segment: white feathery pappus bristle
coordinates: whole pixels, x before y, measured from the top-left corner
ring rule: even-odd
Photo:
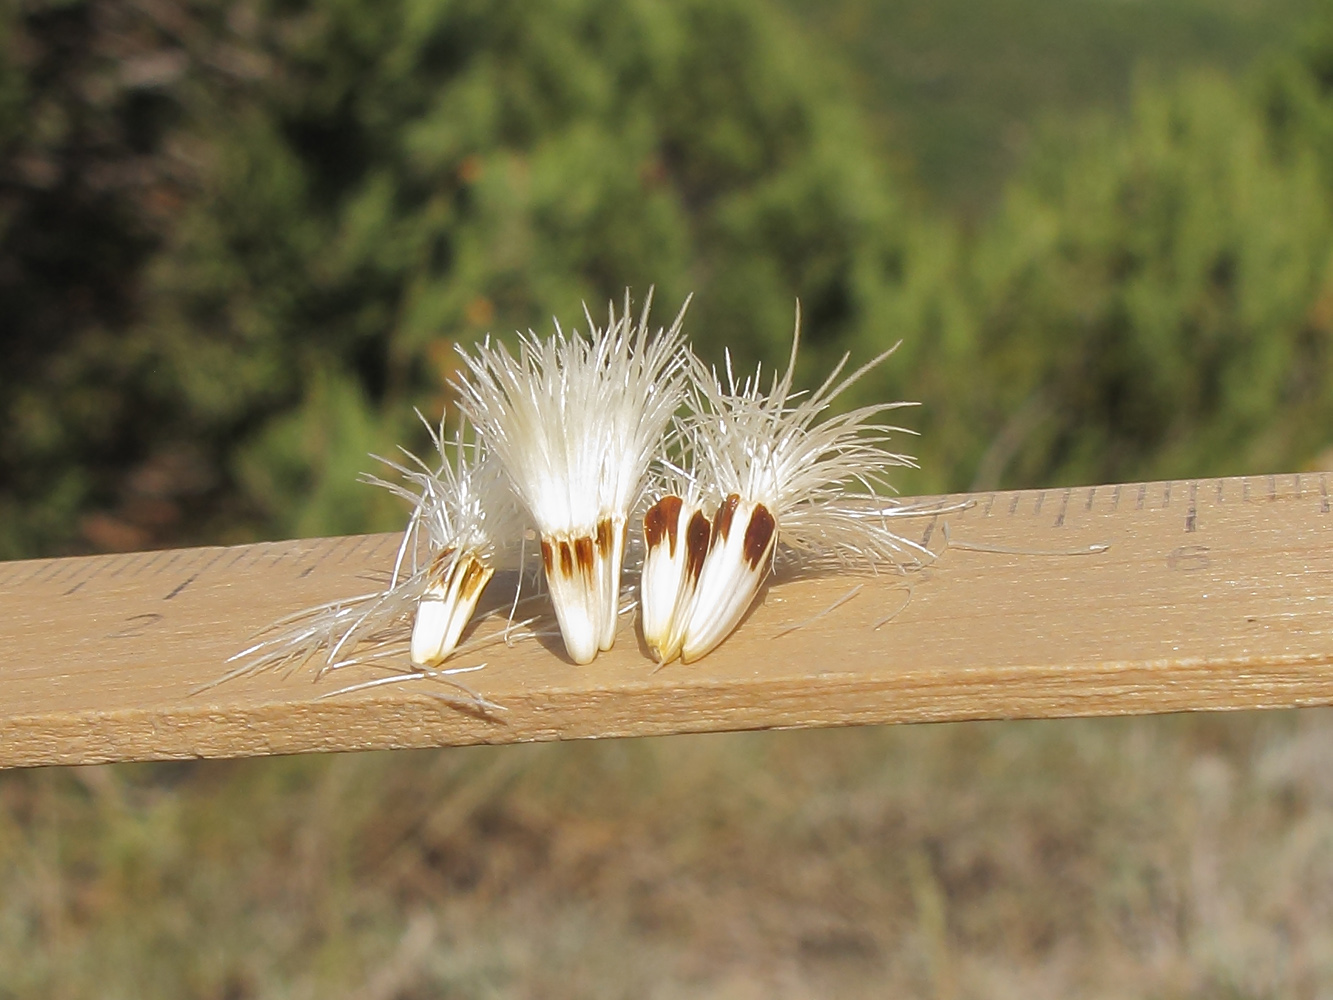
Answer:
[[[659,569],[668,536],[647,537],[641,604],[661,610],[674,605],[676,619],[668,627],[655,619],[649,645],[662,663],[677,654],[687,663],[706,655],[739,624],[770,571],[779,543],[796,555],[875,565],[886,560],[897,565],[930,553],[887,530],[889,502],[876,496],[876,487],[889,488],[887,470],[915,464],[910,457],[885,448],[892,434],[911,432],[876,420],[883,412],[914,404],[900,402],[872,405],[829,417],[826,413],[834,399],[893,352],[897,345],[846,377],[846,355],[817,389],[810,393],[792,392],[800,322],[799,309],[788,369],[764,391],[759,371],[738,385],[727,354],[727,383],[695,361],[691,410],[676,434],[690,449],[690,475],[704,496],[690,505],[700,512],[705,504],[713,508],[704,557],[693,580],[682,572],[673,596],[671,575]],[[667,494],[648,512],[669,524],[669,513],[686,511],[686,498]],[[703,548],[702,534],[692,544]]]
[[[620,580],[629,516],[640,495],[649,465],[660,446],[665,428],[684,398],[687,353],[680,338],[685,306],[669,329],[649,335],[650,292],[637,324],[632,321],[628,293],[620,315],[611,304],[606,327],[600,330],[585,309],[589,332],[557,330],[551,337],[520,336],[517,358],[502,344],[488,339],[470,352],[459,349],[465,366],[455,381],[461,407],[500,462],[539,533],[547,585],[568,654],[576,663],[586,663],[613,644],[619,607]]]
[[[520,544],[525,527],[521,509],[499,469],[480,441],[468,439],[462,430],[446,440],[443,424],[434,428],[422,417],[440,459],[434,467],[402,448],[404,462],[378,458],[401,477],[400,483],[363,473],[361,481],[388,489],[413,506],[386,589],[309,609],[270,627],[277,632],[232,658],[242,662],[227,678],[273,668],[295,668],[324,650],[319,674],[356,664],[377,662],[377,657],[356,655],[356,648],[364,642],[374,651],[400,646],[401,626],[413,620],[408,648],[412,671],[398,671],[384,682],[418,676],[440,679],[473,693],[448,677],[459,670],[433,670],[453,653],[483,591],[497,568],[519,568]],[[472,695],[471,702],[483,705],[484,700]]]

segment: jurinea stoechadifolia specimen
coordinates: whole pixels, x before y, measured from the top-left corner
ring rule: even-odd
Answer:
[[[431,427],[438,463],[431,465],[404,451],[404,462],[384,460],[402,482],[362,477],[410,501],[412,510],[388,589],[310,611],[289,631],[245,651],[258,656],[243,670],[296,660],[327,647],[325,670],[364,661],[347,653],[363,640],[386,647],[395,622],[413,616],[409,653],[412,667],[434,672],[453,652],[496,570],[515,570],[522,588],[527,554],[540,555],[543,576],[569,658],[585,664],[614,644],[625,571],[638,578],[642,626],[648,647],[659,662],[703,657],[737,628],[778,558],[873,567],[914,563],[930,554],[889,530],[890,518],[905,511],[885,497],[890,469],[914,464],[910,457],[888,449],[890,438],[904,429],[881,422],[882,415],[909,403],[882,403],[830,416],[836,398],[893,350],[846,375],[846,356],[814,392],[793,391],[800,316],[787,370],[766,380],[762,368],[738,381],[728,353],[724,378],[694,357],[683,337],[684,305],[669,328],[649,329],[650,295],[636,321],[628,295],[619,313],[613,304],[602,327],[585,311],[587,329],[520,335],[516,353],[490,338],[461,354],[463,366],[455,380],[464,424],[452,439]],[[642,547],[631,546],[630,523],[643,527]]]

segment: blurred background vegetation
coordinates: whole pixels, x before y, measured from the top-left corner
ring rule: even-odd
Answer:
[[[396,528],[402,511],[354,479],[370,452],[421,442],[411,411],[445,406],[453,343],[527,327],[654,283],[662,320],[693,290],[688,329],[701,353],[771,360],[784,356],[796,297],[804,304],[807,382],[845,351],[864,359],[901,337],[904,348],[859,390],[864,399],[916,398],[921,472],[902,477],[904,493],[1323,468],[1333,430],[1333,5],[1315,0],[899,0],[626,0],[9,0],[0,9],[0,558]],[[1320,712],[1225,719],[948,726],[220,764],[57,770],[0,775],[0,997],[817,996],[1325,996],[1333,984],[1333,730]]]
[[[845,350],[864,358],[901,337],[904,349],[862,391],[864,397],[920,399],[920,473],[903,477],[905,492],[1282,470],[1310,464],[1329,441],[1333,142],[1331,17],[1308,2],[1003,0],[980,14],[964,3],[595,2],[530,3],[27,0],[0,8],[0,284],[8,349],[0,380],[0,555],[11,557],[395,527],[401,512],[355,480],[368,452],[419,439],[411,408],[441,409],[456,342],[535,326],[654,283],[663,319],[693,290],[689,331],[708,356],[729,345],[747,361],[782,357],[798,295],[806,312],[808,378]]]

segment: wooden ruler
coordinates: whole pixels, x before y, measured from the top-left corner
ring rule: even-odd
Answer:
[[[613,650],[585,667],[569,663],[551,637],[480,647],[474,636],[450,664],[487,664],[465,681],[501,711],[470,711],[431,697],[446,690],[428,680],[327,695],[377,673],[360,667],[314,682],[312,670],[239,678],[198,693],[261,626],[301,608],[375,589],[392,563],[398,536],[376,535],[0,564],[0,766],[249,755],[894,722],[1290,707],[1333,703],[1333,523],[1328,476],[1309,474],[990,493],[957,498],[963,509],[901,521],[902,531],[941,554],[932,566],[907,576],[837,576],[776,582],[737,633],[700,663],[655,669],[627,615]]]

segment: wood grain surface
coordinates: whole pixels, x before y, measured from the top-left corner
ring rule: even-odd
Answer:
[[[632,614],[623,617],[616,647],[585,667],[568,662],[553,636],[484,645],[499,619],[480,625],[450,665],[486,665],[463,679],[499,709],[487,712],[438,699],[450,689],[427,679],[328,696],[379,673],[359,666],[315,681],[313,668],[238,678],[201,691],[260,627],[292,611],[377,588],[392,563],[398,536],[376,535],[0,564],[0,766],[251,755],[896,722],[1291,707],[1333,703],[1333,525],[1327,476],[1310,474],[994,493],[958,498],[964,509],[899,521],[904,533],[940,554],[932,566],[908,575],[834,575],[774,582],[739,631],[704,661],[659,669],[645,656]]]

